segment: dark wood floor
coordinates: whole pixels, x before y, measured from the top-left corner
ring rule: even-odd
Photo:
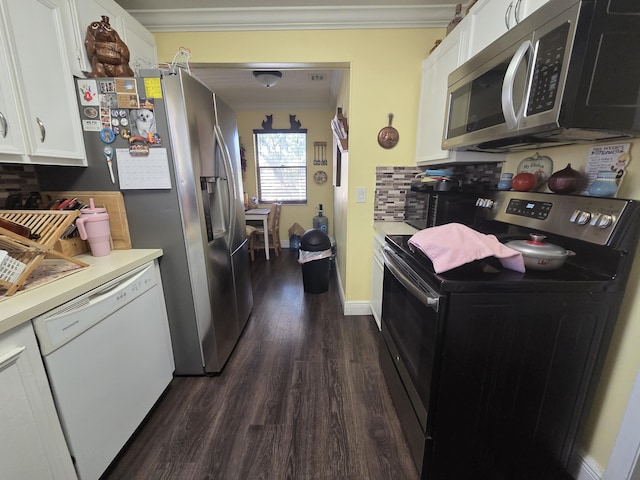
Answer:
[[[105,475],[105,479],[223,479],[360,480],[390,479],[415,480],[417,475],[378,363],[378,330],[371,316],[343,316],[336,280],[332,275],[329,292],[322,294],[304,294],[301,269],[294,251],[284,250],[268,263],[260,253],[251,265],[255,305],[244,333],[222,374],[215,377],[176,377],[148,418]]]

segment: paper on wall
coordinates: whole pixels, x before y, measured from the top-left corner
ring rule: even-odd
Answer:
[[[629,152],[631,143],[626,143],[622,144],[618,144],[594,146],[590,149],[585,171],[587,177],[586,188],[580,193],[587,196],[591,185],[596,179],[598,172],[603,171],[609,171],[617,173],[616,183],[619,188],[625,175],[626,170],[631,158]]]

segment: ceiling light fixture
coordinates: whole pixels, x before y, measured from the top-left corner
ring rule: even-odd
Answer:
[[[257,81],[263,85],[264,87],[269,88],[273,87],[279,80],[282,76],[282,72],[278,71],[253,71],[253,74]]]

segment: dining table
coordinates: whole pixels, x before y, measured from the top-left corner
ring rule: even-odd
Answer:
[[[271,208],[253,208],[245,211],[245,219],[253,221],[262,221],[263,223],[264,238],[265,248],[265,254],[266,260],[270,260],[269,247],[268,222],[268,218]]]

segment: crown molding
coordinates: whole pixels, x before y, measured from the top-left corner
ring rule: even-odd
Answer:
[[[445,27],[453,17],[455,7],[443,5],[421,5],[375,6],[361,6],[268,7],[248,8],[187,8],[165,9],[133,9],[127,11],[151,32],[226,31],[303,30],[419,28]]]

